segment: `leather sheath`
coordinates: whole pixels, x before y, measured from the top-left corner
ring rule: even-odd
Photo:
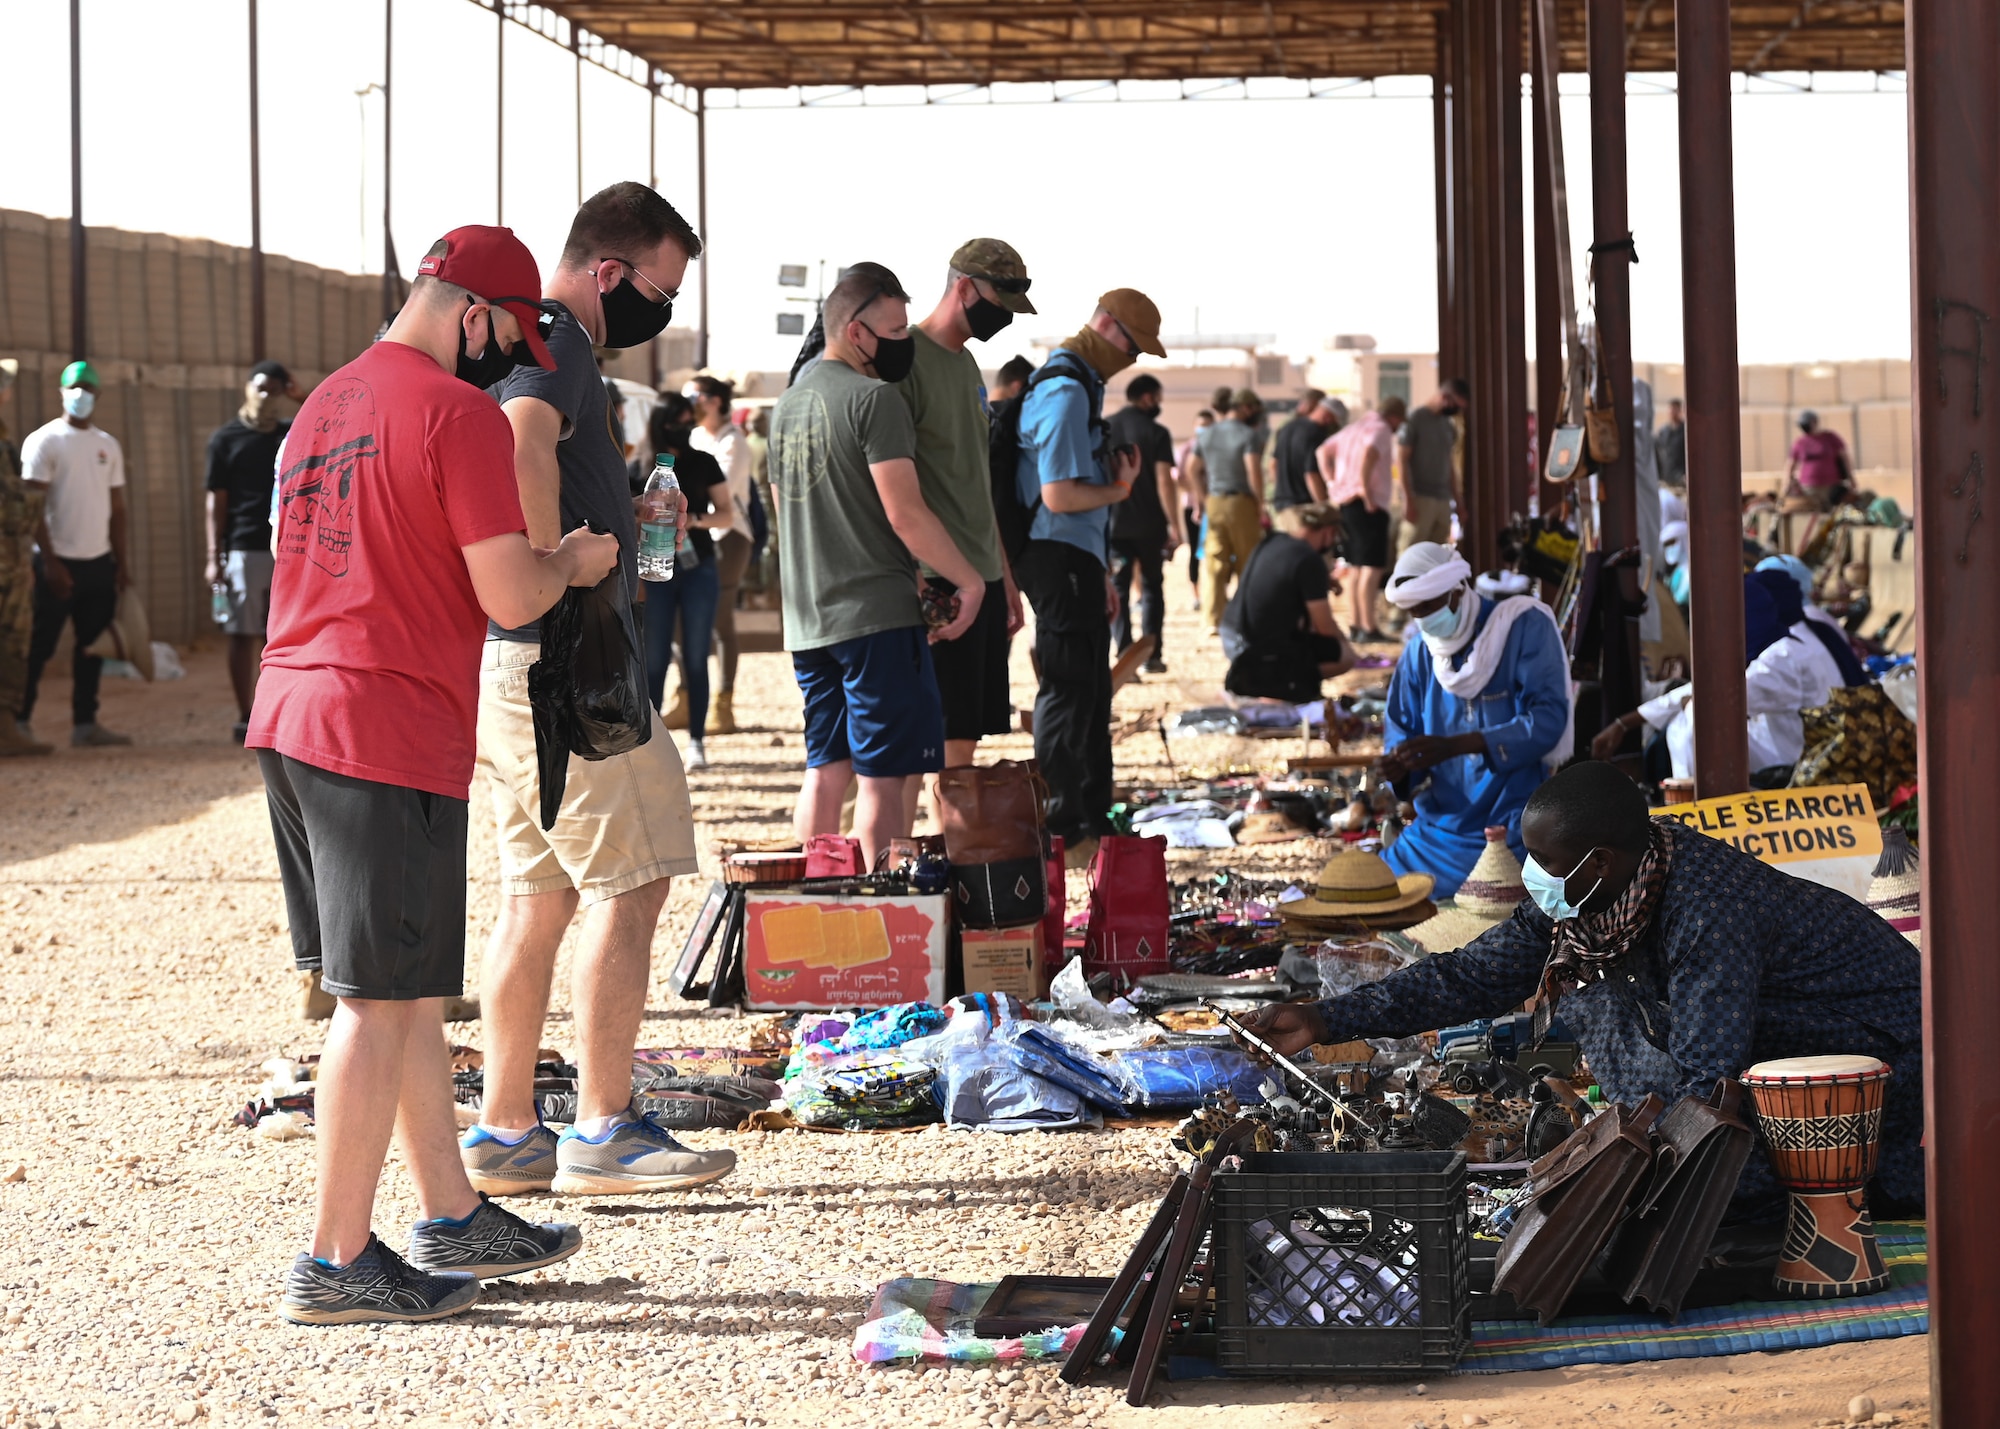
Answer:
[[[1544,1327],[1557,1316],[1585,1272],[1603,1249],[1631,1199],[1643,1183],[1654,1158],[1651,1131],[1663,1105],[1657,1096],[1649,1096],[1634,1109],[1611,1107],[1596,1116],[1529,1168],[1530,1191],[1497,1255],[1494,1290],[1508,1292],[1523,1313],[1533,1313]]]
[[[1659,1143],[1653,1173],[1635,1201],[1633,1211],[1617,1231],[1606,1259],[1606,1277],[1628,1303],[1640,1303],[1670,1319],[1675,1318],[1730,1204],[1754,1142],[1747,1094],[1736,1080],[1720,1079],[1707,1099],[1684,1097],[1660,1119],[1657,1129]]]

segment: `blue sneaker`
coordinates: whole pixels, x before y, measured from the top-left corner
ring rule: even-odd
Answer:
[[[475,1124],[460,1141],[461,1159],[473,1188],[485,1194],[504,1195],[548,1191],[557,1169],[557,1137],[548,1127],[539,1124],[520,1141],[511,1144]]]
[[[364,1252],[346,1267],[332,1268],[306,1254],[300,1254],[289,1272],[279,1313],[293,1323],[312,1325],[427,1321],[455,1315],[476,1303],[480,1296],[479,1280],[469,1274],[430,1274],[412,1267],[372,1235]]]
[[[639,1115],[636,1120],[620,1122],[595,1141],[571,1127],[564,1130],[556,1144],[557,1168],[550,1187],[559,1195],[610,1195],[686,1189],[719,1179],[734,1170],[737,1153],[727,1148],[703,1151],[687,1148],[649,1115]]]
[[[479,1207],[462,1222],[438,1219],[419,1221],[412,1229],[408,1260],[423,1271],[462,1273],[482,1278],[502,1277],[540,1268],[569,1258],[582,1246],[582,1231],[570,1224],[533,1224],[494,1203],[481,1193]]]

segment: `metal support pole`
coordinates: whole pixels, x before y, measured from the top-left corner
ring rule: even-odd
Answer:
[[[1505,518],[1508,418],[1504,252],[1503,131],[1500,85],[1500,0],[1469,0],[1467,7],[1468,128],[1471,252],[1469,282],[1468,368],[1471,387],[1465,489],[1470,518],[1463,521],[1462,551],[1476,572],[1496,565],[1497,533]]]
[[[505,73],[504,57],[507,23],[504,0],[493,0],[496,19],[495,150],[496,171],[496,199],[495,226],[504,226],[504,95]]]
[[[1625,17],[1623,0],[1588,0],[1587,36],[1590,79],[1594,300],[1598,341],[1604,360],[1619,439],[1619,459],[1600,471],[1604,548],[1617,552],[1637,542],[1630,337],[1630,265],[1632,250],[1628,210],[1625,105]],[[1616,591],[1604,591],[1603,660],[1601,679],[1601,717],[1605,723],[1637,708],[1639,689],[1638,630],[1637,614],[1637,572],[1627,565],[1618,572]]]
[[[1991,732],[1995,691],[2000,679],[2000,540],[1984,512],[1987,452],[2000,459],[2000,395],[1989,345],[2000,310],[2000,253],[1991,240],[2000,223],[2000,7],[1987,0],[1926,0],[1906,11],[1913,327],[1912,397],[1918,614],[1917,649],[1927,1174],[1930,1252],[1932,1422],[1950,1429],[1990,1423],[2000,1395],[2000,1240],[1993,1237],[1985,1191],[2000,1180],[2000,1081],[1991,1076],[1994,1019],[2000,1015],[2000,963],[1991,954],[1994,929],[2000,926],[2000,880],[1994,877],[1994,848],[2000,844],[2000,769]]]
[[[660,71],[649,66],[647,89],[648,97],[648,186],[657,192],[659,185],[657,162],[657,131],[658,105],[661,87]],[[656,391],[660,388],[662,378],[660,340],[657,336],[647,344],[648,382]]]
[[[1447,13],[1436,15],[1437,60],[1432,80],[1433,156],[1437,279],[1438,375],[1440,382],[1458,372],[1460,360],[1456,329],[1457,319],[1454,280],[1452,147],[1451,142],[1451,30]]]
[[[1440,18],[1448,24],[1450,37],[1450,107],[1449,111],[1450,195],[1452,222],[1452,251],[1453,339],[1458,375],[1469,378],[1472,371],[1472,306],[1470,297],[1472,254],[1470,219],[1468,66],[1467,61],[1468,20],[1465,0],[1452,0],[1451,9]],[[1473,464],[1474,444],[1470,426],[1471,414],[1469,410],[1460,418],[1465,427],[1459,457],[1462,468],[1468,472]],[[1460,522],[1469,529],[1469,490],[1462,492]]]
[[[695,114],[697,158],[697,224],[704,247],[698,276],[699,324],[696,343],[695,366],[701,371],[709,367],[710,323],[709,287],[710,255],[713,251],[708,219],[706,174],[707,169],[706,117],[705,89],[695,89]]]
[[[1499,291],[1503,340],[1499,358],[1504,385],[1502,422],[1503,462],[1496,470],[1496,525],[1509,521],[1514,513],[1527,511],[1533,477],[1528,447],[1528,389],[1526,359],[1527,328],[1525,276],[1526,264],[1523,205],[1522,124],[1523,17],[1521,0],[1498,0],[1496,42],[1497,84],[1502,162],[1499,169],[1501,242],[1496,255],[1501,266]]]
[[[70,0],[70,62],[71,214],[69,223],[71,308],[71,346],[73,359],[80,361],[87,357],[87,261],[82,199],[80,60],[81,29],[80,0]]]
[[[392,76],[393,42],[393,0],[384,0],[384,63],[382,89],[383,107],[383,217],[384,263],[382,294],[384,322],[393,320],[400,307],[399,276],[392,237],[392,146],[391,142],[393,97]]]
[[[249,263],[251,298],[251,354],[253,362],[263,360],[267,355],[266,298],[264,259],[261,228],[261,164],[259,79],[258,0],[248,0],[248,18],[250,177],[251,233]]]
[[[1730,14],[1727,0],[1677,0],[1675,18],[1679,139],[1690,527],[1689,560],[1692,667],[1699,696],[1694,702],[1697,794],[1705,799],[1748,789],[1744,642],[1741,529],[1741,457],[1734,217]]]
[[[1540,510],[1545,514],[1554,510],[1564,497],[1564,488],[1541,481],[1555,428],[1561,423],[1564,364],[1560,261],[1555,229],[1556,215],[1554,170],[1550,145],[1546,83],[1540,64],[1535,64],[1532,116],[1535,300],[1534,323],[1536,359],[1536,479],[1540,493]],[[1541,54],[1542,6],[1531,3],[1532,54]]]
[[[575,178],[576,204],[580,208],[584,197],[583,174],[584,145],[583,140],[583,115],[581,89],[583,66],[580,44],[581,29],[572,21],[571,28],[571,47],[574,59],[574,86]]]

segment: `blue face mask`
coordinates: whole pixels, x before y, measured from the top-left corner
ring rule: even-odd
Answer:
[[[1578,917],[1580,906],[1569,903],[1566,898],[1566,882],[1577,873],[1595,852],[1593,847],[1568,875],[1559,878],[1545,870],[1531,853],[1523,862],[1523,884],[1536,905],[1553,920],[1558,922]],[[1587,902],[1601,884],[1601,878],[1584,897]]]
[[[62,389],[61,398],[62,404],[66,414],[79,420],[86,420],[93,414],[97,394],[87,389],[78,387]]]
[[[1459,606],[1455,608],[1448,604],[1419,619],[1417,623],[1420,630],[1425,636],[1435,640],[1447,640],[1456,634],[1466,605],[1465,600],[1462,596]]]
[[[1677,603],[1686,604],[1689,599],[1689,573],[1686,565],[1680,565],[1672,568],[1669,579],[1670,592]]]

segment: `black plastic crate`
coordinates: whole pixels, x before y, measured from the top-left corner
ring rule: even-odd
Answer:
[[[1217,1293],[1217,1363],[1237,1374],[1391,1377],[1446,1372],[1455,1366],[1469,1342],[1471,1325],[1465,1155],[1461,1152],[1387,1152],[1379,1153],[1265,1153],[1245,1157],[1244,1170],[1216,1175],[1213,1242]]]

